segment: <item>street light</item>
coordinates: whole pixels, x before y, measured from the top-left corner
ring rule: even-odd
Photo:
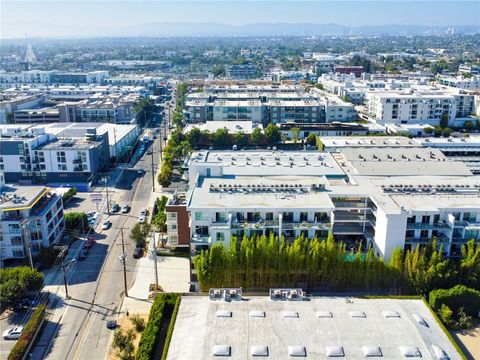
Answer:
[[[62,267],[64,279],[64,283],[66,296],[66,299],[69,299],[70,297],[68,293],[67,276],[67,271],[70,266],[77,261],[75,260],[77,259],[72,259],[66,263],[63,263],[63,260],[62,263]]]
[[[110,215],[109,197],[108,190],[108,178],[109,177],[105,176],[101,179],[104,181],[106,190],[106,194],[107,210],[107,214]]]

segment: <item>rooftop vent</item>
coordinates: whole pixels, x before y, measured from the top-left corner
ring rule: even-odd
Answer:
[[[264,345],[254,345],[250,346],[250,355],[253,356],[268,356],[269,354],[268,346]]]
[[[332,318],[333,316],[333,314],[329,311],[317,311],[317,313],[316,314],[318,318]]]
[[[407,358],[418,357],[422,357],[420,350],[419,351],[418,347],[408,346],[399,346],[399,349],[403,357],[409,357]]]
[[[230,356],[231,354],[231,347],[228,345],[214,345],[213,350],[212,352],[214,356]]]
[[[362,311],[350,311],[349,314],[351,318],[366,318],[366,314]]]
[[[282,314],[283,318],[299,318],[299,316],[298,312],[294,311],[283,311]]]
[[[394,311],[386,310],[388,311],[382,311],[383,316],[386,318],[400,318],[400,314],[398,312]]]
[[[217,310],[216,313],[216,317],[232,317],[232,312],[228,310]]]
[[[432,349],[435,359],[442,360],[448,360],[450,359],[446,352],[443,349],[436,345],[431,345]]]
[[[412,316],[418,324],[427,327],[429,327],[428,323],[427,323],[423,317],[419,315],[414,313]]]
[[[288,354],[289,356],[294,357],[306,357],[306,349],[304,346],[298,345],[291,345],[287,347]]]
[[[266,316],[265,312],[260,310],[252,310],[251,312],[250,310],[249,316],[252,317],[260,317],[265,318]]]
[[[380,347],[376,346],[362,346],[362,350],[364,354],[365,357],[383,357],[383,354]]]
[[[327,346],[325,347],[326,355],[329,357],[343,357],[345,356],[344,352],[343,347],[339,346]]]

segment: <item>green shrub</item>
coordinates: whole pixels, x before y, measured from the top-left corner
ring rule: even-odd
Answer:
[[[466,314],[472,316],[478,316],[478,312],[480,308],[480,291],[462,285],[458,285],[449,289],[440,289],[431,291],[429,297],[429,304],[435,311],[439,311],[443,303],[446,305],[456,314],[462,306]]]
[[[440,318],[445,325],[450,326],[452,323],[452,319],[453,313],[451,309],[445,304],[442,304],[438,312]]]
[[[67,202],[77,194],[77,189],[74,187],[73,187],[68,190],[68,191],[64,193],[62,197],[64,202]]]
[[[7,308],[18,302],[29,292],[36,292],[42,288],[44,281],[44,275],[40,272],[25,266],[20,267],[0,269],[0,304],[2,309]]]
[[[166,360],[168,352],[169,346],[173,332],[175,324],[176,318],[180,304],[181,300],[181,296],[178,296],[175,305],[175,307],[171,316],[170,321],[169,327],[167,333],[164,344],[162,356],[161,360]]]
[[[132,324],[137,332],[142,332],[145,328],[145,323],[144,319],[139,316],[138,314],[135,314],[130,317],[130,322],[131,320]]]
[[[112,345],[116,350],[116,354],[119,359],[124,360],[132,360],[134,359],[133,355],[134,349],[133,341],[136,337],[133,329],[131,329],[125,332],[121,329],[116,329],[114,333]]]
[[[30,343],[30,342],[34,340],[33,338],[37,330],[41,325],[43,321],[45,314],[46,307],[44,304],[40,304],[35,310],[29,320],[25,326],[23,331],[19,339],[10,352],[8,356],[8,360],[18,360],[22,359]]]
[[[135,358],[137,360],[149,360],[153,358],[157,341],[159,341],[163,321],[169,321],[169,314],[172,314],[177,300],[179,296],[178,294],[166,293],[162,293],[157,295],[150,311],[147,324],[142,334]]]

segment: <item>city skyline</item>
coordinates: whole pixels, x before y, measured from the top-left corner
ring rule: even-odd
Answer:
[[[463,1],[459,2],[447,1],[409,1],[405,2],[393,1],[304,1],[300,2],[282,1],[241,2],[183,1],[141,1],[137,2],[125,1],[115,2],[102,0],[82,2],[74,1],[2,1],[1,38],[52,37],[138,36],[151,31],[152,26],[157,32],[150,36],[195,35],[200,25],[203,32],[198,35],[243,35],[242,26],[253,24],[332,24],[345,27],[385,26],[390,25],[431,27],[474,26],[479,23],[479,3],[475,1]],[[173,25],[186,28],[185,32],[169,29]],[[335,33],[320,29],[317,35]],[[388,33],[389,28],[379,32]],[[260,27],[258,35],[263,35]],[[429,13],[428,19],[423,15]]]

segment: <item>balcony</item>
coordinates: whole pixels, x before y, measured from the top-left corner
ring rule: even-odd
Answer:
[[[75,159],[71,162],[74,164],[82,164],[82,159]]]
[[[194,234],[191,239],[191,243],[194,244],[211,244],[211,236],[208,235],[204,235]]]
[[[447,224],[443,222],[440,221],[432,224],[426,223],[407,223],[407,229],[448,229],[452,228]]]

